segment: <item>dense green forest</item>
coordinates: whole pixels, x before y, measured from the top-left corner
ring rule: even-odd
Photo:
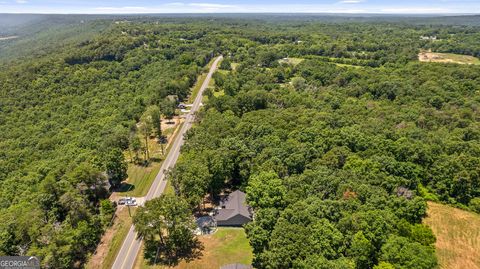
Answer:
[[[128,149],[131,135],[146,107],[160,104],[167,95],[176,95],[183,101],[200,72],[213,56],[223,54],[225,59],[215,76],[216,88],[206,94],[208,99],[195,128],[189,132],[181,157],[171,177],[177,194],[186,198],[192,210],[196,210],[205,195],[218,196],[222,190],[239,188],[246,191],[248,201],[255,211],[255,221],[247,225],[246,230],[255,255],[254,267],[262,268],[435,268],[434,244],[435,238],[429,228],[420,223],[426,212],[426,199],[436,200],[467,208],[480,204],[480,130],[479,126],[480,66],[454,64],[418,63],[418,51],[428,50],[480,56],[479,29],[468,16],[464,24],[433,18],[408,23],[400,18],[349,19],[329,17],[262,18],[257,16],[210,17],[192,16],[148,18],[98,18],[84,22],[91,27],[74,38],[80,26],[67,24],[61,34],[43,33],[44,38],[67,40],[58,47],[50,46],[38,56],[6,60],[0,71],[0,171],[0,255],[38,254],[46,268],[79,268],[93,250],[112,215],[112,205],[104,200],[109,196],[111,179],[121,177],[124,164],[122,151]],[[436,36],[438,40],[424,40],[421,36]]]
[[[434,235],[421,221],[426,214],[426,199],[446,202],[465,208],[475,209],[480,197],[479,105],[480,73],[479,66],[417,63],[416,58],[419,50],[450,51],[474,55],[478,52],[478,29],[445,27],[347,23],[339,25],[308,24],[272,26],[243,32],[239,38],[231,38],[224,51],[228,56],[215,76],[216,92],[208,92],[208,104],[197,127],[190,133],[181,158],[172,177],[177,193],[189,201],[192,208],[199,207],[205,194],[216,196],[223,190],[240,188],[246,191],[248,203],[255,209],[255,221],[247,225],[247,233],[255,254],[254,267],[262,268],[435,268]],[[438,35],[439,41],[432,42],[419,39],[424,35]],[[442,32],[456,32],[451,38],[443,40]],[[457,38],[462,40],[463,50],[455,46]],[[297,57],[291,63],[283,57]]]
[[[65,268],[80,267],[89,253],[93,251],[106,223],[111,219],[111,205],[99,202],[108,197],[109,187],[107,179],[115,178],[117,174],[124,174],[122,150],[128,149],[130,133],[136,130],[136,123],[147,106],[161,102],[168,94],[185,98],[200,72],[212,56],[214,44],[208,39],[200,39],[184,42],[178,41],[184,32],[182,26],[165,24],[148,30],[146,26],[138,25],[133,27],[115,24],[95,38],[72,44],[45,56],[21,62],[14,61],[0,73],[0,162],[0,195],[1,213],[6,219],[0,223],[0,253],[6,255],[30,254],[40,256],[46,268]],[[192,33],[199,32],[192,26]]]

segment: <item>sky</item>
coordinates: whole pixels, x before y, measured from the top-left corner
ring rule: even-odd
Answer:
[[[394,14],[444,14],[448,13],[463,14],[480,14],[480,0],[315,0],[267,0],[263,1],[247,0],[202,0],[198,1],[192,0],[125,0],[0,0],[0,13],[56,13],[71,14],[75,13],[88,14],[115,14],[138,13],[259,13],[263,12],[278,13],[371,13]]]

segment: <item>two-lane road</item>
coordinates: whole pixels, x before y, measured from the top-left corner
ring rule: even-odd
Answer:
[[[171,148],[158,173],[150,189],[145,198],[146,201],[160,196],[163,192],[166,186],[165,173],[171,168],[173,168],[180,154],[180,149],[184,142],[184,134],[191,128],[194,117],[194,113],[199,110],[204,90],[208,87],[211,78],[217,67],[218,63],[223,57],[219,55],[212,65],[207,76],[204,81],[195,99],[192,107],[190,111],[186,116],[185,121],[180,130],[180,132],[176,137]],[[134,229],[132,224],[112,267],[114,269],[132,269],[141,246],[141,240],[137,238],[137,234]]]

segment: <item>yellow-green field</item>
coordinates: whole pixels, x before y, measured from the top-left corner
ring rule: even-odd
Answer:
[[[220,228],[212,235],[201,236],[200,239],[203,245],[204,249],[200,258],[191,262],[187,263],[183,261],[175,267],[155,266],[148,266],[143,258],[143,252],[137,259],[137,263],[135,268],[148,269],[164,269],[168,268],[183,269],[206,269],[219,268],[224,265],[235,263],[250,264],[252,263],[253,256],[252,251],[245,233],[244,229],[240,228]]]
[[[436,254],[438,258],[440,269],[480,269],[480,215],[437,203],[428,202],[428,217],[423,221],[431,227],[437,238],[436,247]]]
[[[297,65],[303,61],[305,59],[299,58],[283,58],[285,59],[281,59],[280,58],[279,63],[283,63],[290,64],[295,65],[293,66]]]
[[[470,64],[479,65],[480,63],[480,59],[472,56],[455,54],[449,53],[444,53],[424,52],[420,52],[418,56],[420,62],[430,62],[449,63],[466,64]]]
[[[362,68],[362,66],[352,65],[348,64],[334,63],[336,65],[340,67],[344,67],[355,68]]]
[[[236,70],[237,66],[238,68],[239,63],[231,63],[232,70]]]

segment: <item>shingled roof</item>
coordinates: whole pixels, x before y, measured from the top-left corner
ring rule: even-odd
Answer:
[[[224,221],[230,219],[235,216],[240,215],[250,220],[252,219],[250,209],[246,203],[246,194],[238,190],[231,193],[222,200],[220,204],[222,208],[218,210],[218,213],[214,216],[215,220],[220,221]]]

